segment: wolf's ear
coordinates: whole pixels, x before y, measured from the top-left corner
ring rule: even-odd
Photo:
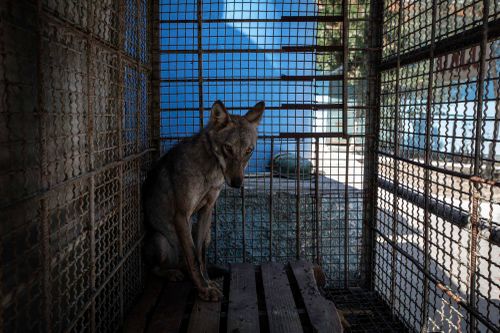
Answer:
[[[250,110],[244,117],[251,123],[257,126],[260,122],[265,108],[265,104],[264,101],[260,101],[260,102],[250,109]]]
[[[213,103],[211,110],[210,121],[211,122],[215,125],[223,125],[227,123],[229,119],[229,115],[225,106],[222,101],[218,100]]]

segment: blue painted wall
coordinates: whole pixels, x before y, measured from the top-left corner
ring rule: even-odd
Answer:
[[[244,52],[242,53],[215,53],[203,55],[203,78],[208,81],[203,82],[204,119],[208,119],[210,105],[217,99],[223,100],[228,108],[246,108],[261,100],[265,101],[267,107],[275,108],[285,104],[303,104],[315,102],[315,90],[312,82],[254,81],[214,82],[209,79],[234,78],[264,78],[279,77],[283,75],[312,75],[315,71],[314,53],[256,53]],[[312,45],[316,43],[316,23],[256,22],[236,23],[204,23],[202,37],[203,49],[234,49],[245,50],[268,49],[279,49],[283,46]],[[161,106],[162,110],[161,137],[179,137],[190,136],[198,131],[200,125],[198,108],[199,98],[198,81],[192,82],[163,82],[161,86]],[[314,15],[317,9],[314,2],[293,4],[267,0],[263,1],[251,1],[234,0],[228,2],[220,1],[203,4],[203,19],[279,19],[283,16]],[[260,130],[262,135],[275,135],[281,132],[312,132],[312,110],[282,110],[276,109],[266,111]],[[161,33],[161,48],[172,50],[197,50],[197,23],[163,23]],[[197,54],[180,53],[178,54],[161,54],[161,76],[165,79],[198,79],[198,61]],[[162,20],[196,20],[196,0],[171,0],[162,2]],[[249,172],[264,171],[270,158],[270,140],[259,140],[258,146],[249,166]],[[287,146],[284,142],[275,144],[275,152],[295,149],[295,146]],[[244,114],[247,110],[232,110],[237,114]],[[173,143],[164,145],[167,150]]]

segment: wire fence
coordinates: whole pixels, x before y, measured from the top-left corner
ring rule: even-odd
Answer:
[[[500,9],[496,1],[390,1],[384,3],[383,16],[380,110],[380,130],[378,138],[378,190],[376,207],[374,269],[374,287],[408,327],[416,331],[477,332],[498,332],[500,328],[500,286],[497,279],[500,275],[498,234],[500,222],[499,160],[499,61],[500,53],[498,35]]]
[[[0,102],[0,222],[0,332],[116,331],[125,313],[142,287],[143,277],[139,247],[142,235],[140,199],[140,187],[146,171],[154,157],[152,150],[154,120],[151,113],[151,67],[150,54],[152,5],[146,0],[62,1],[58,0],[0,2],[0,80],[2,87]]]
[[[279,1],[269,0],[253,1],[178,0],[160,2],[159,50],[160,54],[160,130],[163,152],[183,138],[194,134],[208,122],[211,104],[218,99],[223,100],[231,113],[242,115],[259,100],[266,101],[266,110],[259,131],[258,143],[248,167],[244,188],[235,191],[227,186],[222,189],[215,211],[210,258],[215,263],[276,261],[285,262],[301,257],[320,263],[326,269],[330,286],[343,287],[359,285],[362,278],[361,263],[362,232],[364,219],[363,204],[366,197],[364,183],[365,117],[370,106],[367,97],[367,60],[369,28],[369,1]],[[291,161],[289,166],[279,165],[275,156]]]

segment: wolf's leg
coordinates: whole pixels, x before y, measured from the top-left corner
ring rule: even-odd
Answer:
[[[145,239],[144,246],[144,252],[147,263],[151,266],[154,274],[162,277],[166,277],[168,281],[175,282],[185,280],[185,276],[179,267],[179,255],[178,244],[173,244],[162,234],[158,232],[149,232]]]
[[[197,259],[196,255],[196,251],[189,226],[190,223],[189,218],[186,214],[177,213],[175,217],[175,227],[184,256],[186,263],[188,272],[190,275],[198,291],[198,296],[202,299],[208,301],[219,301],[222,297],[222,295],[218,289],[209,286],[202,274],[200,268],[200,263]]]
[[[202,207],[198,214],[198,220],[196,224],[194,232],[196,253],[196,257],[200,264],[200,269],[202,273],[207,281],[209,280],[206,267],[206,246],[209,245],[205,243],[210,236],[210,231],[211,221],[213,209],[213,203],[209,203]]]

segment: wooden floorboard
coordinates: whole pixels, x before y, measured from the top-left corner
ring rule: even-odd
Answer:
[[[260,331],[259,324],[259,316],[257,298],[255,275],[255,271],[253,265],[249,264],[231,264],[230,286],[227,325],[227,331],[231,333],[254,333]]]
[[[219,331],[220,318],[221,306],[222,301],[216,302],[209,302],[201,300],[197,297],[194,304],[189,321],[189,324],[187,332],[190,333],[218,333]],[[223,282],[222,278],[216,281],[222,289]]]
[[[314,331],[321,333],[338,333],[343,332],[343,330],[335,305],[330,301],[324,298],[321,294],[317,286],[314,276],[312,263],[300,260],[289,264],[291,267],[305,305],[307,313]]]
[[[261,265],[262,276],[269,327],[270,333],[299,333],[303,332],[301,323],[294,300],[284,265],[276,263],[266,263]]]
[[[158,304],[152,316],[151,321],[148,326],[148,332],[155,333],[167,332],[172,333],[179,332],[184,313],[185,312],[189,294],[192,289],[192,282],[178,282],[176,283],[167,283],[161,294]]]
[[[149,275],[146,279],[144,292],[143,293],[132,310],[127,316],[123,326],[123,333],[140,333],[145,331],[148,319],[152,313],[160,295],[164,284],[162,279],[153,275]]]
[[[145,291],[127,317],[123,327],[123,332],[130,333],[152,332],[157,333],[166,332],[213,333],[225,331],[232,333],[253,333],[262,330],[274,333],[299,333],[305,331],[341,333],[343,329],[335,305],[321,294],[315,278],[322,275],[315,272],[311,263],[304,261],[296,261],[287,266],[276,263],[264,263],[260,267],[245,263],[231,265],[230,274],[218,280],[220,286],[226,285],[224,301],[218,302],[205,302],[194,296],[195,291],[191,282],[169,283],[157,277],[151,276],[147,278]],[[259,306],[262,310],[259,314]]]

